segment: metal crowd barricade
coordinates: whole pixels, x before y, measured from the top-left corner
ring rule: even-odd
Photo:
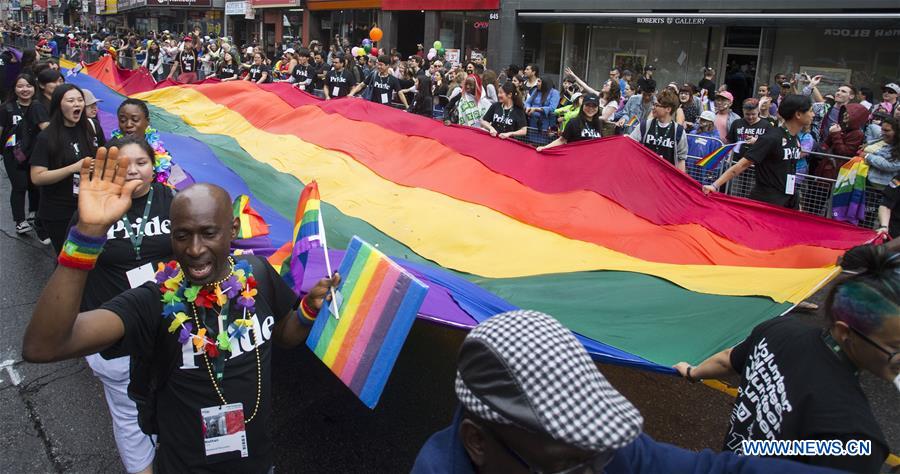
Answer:
[[[713,183],[721,174],[724,171],[725,165],[729,160],[724,158],[715,168],[707,169],[697,165],[697,162],[704,158],[703,156],[695,156],[690,154],[690,150],[697,140],[704,140],[703,146],[711,141],[715,147],[710,147],[714,150],[724,145],[722,141],[714,137],[702,136],[701,135],[687,134],[687,138],[689,147],[689,153],[687,157],[685,165],[687,174],[703,185],[707,185]]]
[[[807,174],[797,174],[797,181],[795,189],[800,199],[800,212],[831,218],[832,191],[836,180]],[[728,183],[725,192],[731,196],[748,198],[755,184],[755,168],[751,166]],[[725,169],[733,164],[730,159],[725,165]]]

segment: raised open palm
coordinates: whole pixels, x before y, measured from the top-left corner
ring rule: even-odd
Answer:
[[[85,159],[82,164],[78,202],[79,226],[86,227],[105,233],[108,228],[125,214],[131,205],[133,191],[142,183],[137,180],[125,182],[129,162],[128,157],[118,158],[118,148],[113,147],[108,150],[102,147],[97,150],[96,159]]]

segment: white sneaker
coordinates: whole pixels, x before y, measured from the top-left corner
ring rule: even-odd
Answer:
[[[16,224],[16,230],[17,234],[23,234],[32,231],[32,227],[27,221],[23,221]]]

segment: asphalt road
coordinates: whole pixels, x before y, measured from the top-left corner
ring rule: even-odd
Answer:
[[[370,412],[305,348],[276,352],[274,360],[274,414],[269,424],[276,443],[276,470],[286,472],[407,472],[426,437],[448,424],[455,404],[452,387],[456,351],[465,334],[460,331],[417,321],[403,350],[378,407]],[[55,264],[50,250],[31,236],[17,237],[8,208],[9,183],[4,173],[0,179],[0,256],[0,384],[0,473],[32,473],[55,472],[90,473],[123,472],[114,444],[109,416],[100,384],[82,359],[45,365],[20,362],[21,338],[38,295]],[[646,420],[645,430],[657,439],[691,449],[720,448],[728,421],[732,398],[722,393],[672,377],[603,364],[601,368],[611,382],[641,410]],[[874,410],[896,454],[900,450],[900,395],[889,385],[864,374],[862,381]],[[801,315],[806,319],[822,324],[821,315]],[[814,300],[821,301],[821,292]]]

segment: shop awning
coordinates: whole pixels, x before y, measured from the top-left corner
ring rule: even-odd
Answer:
[[[258,8],[262,9],[267,8],[292,8],[299,7],[300,3],[299,0],[251,0],[251,8]]]
[[[324,10],[360,9],[379,9],[382,5],[382,0],[307,0],[306,3],[308,9],[313,11]]]
[[[395,0],[382,0],[382,10],[431,10],[454,11],[479,10],[498,10],[500,7],[500,0]]]
[[[836,13],[824,13],[808,12],[804,13],[724,12],[673,13],[663,12],[630,12],[626,11],[608,12],[588,12],[584,11],[552,12],[519,11],[517,15],[520,21],[527,22],[547,23],[551,22],[632,25],[640,26],[655,25],[692,26],[757,26],[764,27],[805,25],[812,26],[847,27],[851,26],[878,27],[897,27],[900,13],[894,12]]]

